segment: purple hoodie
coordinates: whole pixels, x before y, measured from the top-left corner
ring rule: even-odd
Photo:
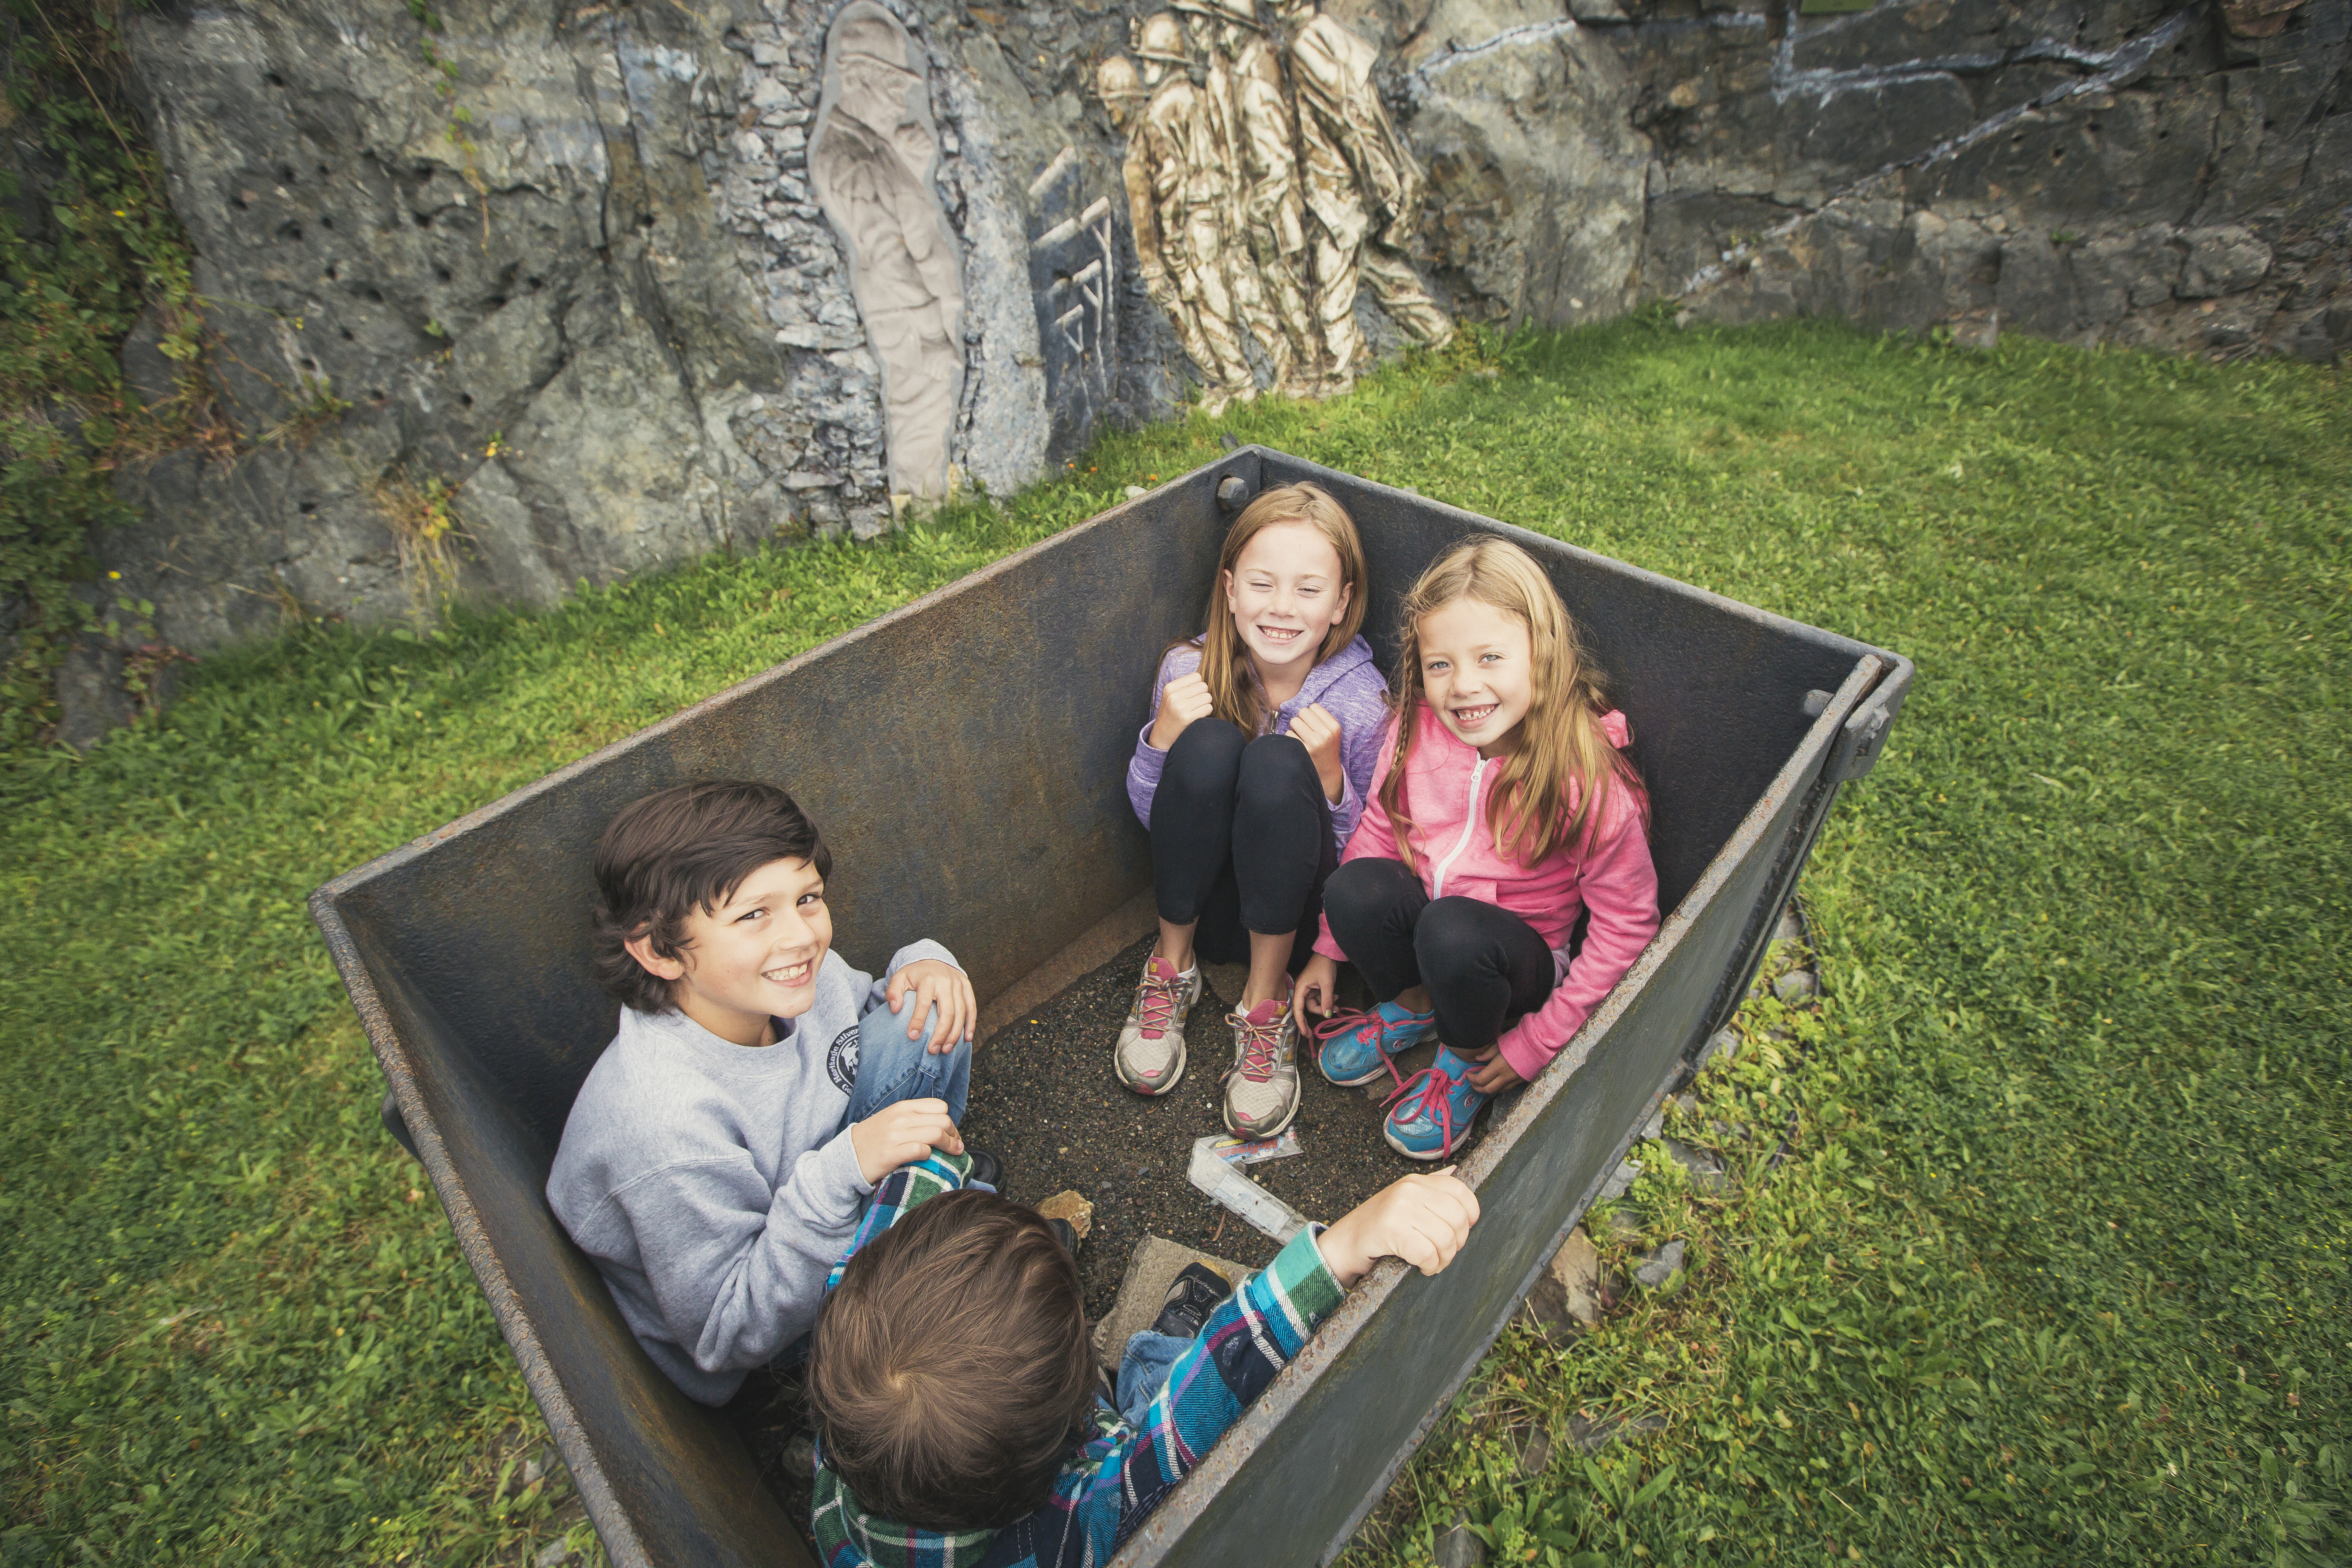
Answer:
[[[1341,726],[1340,753],[1344,781],[1341,799],[1331,807],[1331,826],[1335,846],[1343,849],[1361,814],[1390,713],[1385,679],[1376,666],[1370,645],[1360,635],[1336,654],[1312,668],[1299,691],[1276,711],[1269,733],[1287,734],[1294,716],[1318,702]],[[1171,649],[1161,660],[1151,688],[1150,707],[1128,772],[1128,793],[1138,819],[1149,829],[1151,805],[1168,753],[1148,743],[1164,687],[1198,668],[1202,653],[1196,642]]]

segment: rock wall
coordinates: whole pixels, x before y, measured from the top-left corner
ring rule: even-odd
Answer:
[[[199,651],[276,626],[289,607],[383,621],[448,592],[532,604],[719,547],[884,529],[894,515],[881,327],[861,315],[851,250],[810,184],[835,0],[456,0],[422,20],[404,0],[167,0],[124,16],[142,110],[199,255],[213,386],[239,450],[173,452],[119,479],[145,521],[92,542],[174,647]],[[1454,317],[1513,324],[1596,321],[1660,296],[1719,321],[1822,313],[1987,341],[1999,331],[2329,359],[2351,334],[2352,100],[2345,89],[2351,0],[1929,0],[1817,15],[1781,0],[1337,0],[1322,9],[1379,51],[1371,86],[1421,164],[1422,208],[1407,256]],[[1078,449],[1099,425],[1166,416],[1202,381],[1140,268],[1123,163],[1134,115],[1093,96],[1104,62],[1138,46],[1150,5],[877,0],[906,36],[908,102],[962,284],[950,477],[1003,494]],[[1280,43],[1314,7],[1187,0],[1194,48],[1212,17]],[[143,331],[124,353],[135,385],[167,395],[173,370]],[[1354,318],[1375,349],[1402,341],[1366,288]]]
[[[1633,118],[1654,140],[1645,291],[1682,297],[1692,310],[1722,321],[1828,313],[1909,329],[1948,324],[1966,342],[2009,328],[2061,339],[2232,351],[2271,348],[2325,361],[2342,349],[2352,180],[2352,99],[2345,89],[2352,6],[2342,0],[2269,0],[2268,14],[2157,0],[2027,0],[2011,5],[1923,0],[1831,16],[1729,10],[1608,25],[1641,85]]]

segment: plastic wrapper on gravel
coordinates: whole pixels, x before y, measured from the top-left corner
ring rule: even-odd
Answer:
[[[1334,1556],[1518,1303],[1679,1068],[1736,1007],[1836,791],[1874,761],[1913,674],[1907,660],[1497,522],[1258,447],[1245,447],[731,689],[324,886],[311,907],[388,1079],[387,1119],[422,1162],[615,1564],[793,1564],[807,1552],[730,1423],[679,1394],[635,1346],[593,1268],[552,1218],[542,1187],[570,1103],[615,1023],[588,966],[589,848],[614,811],[639,795],[685,780],[755,776],[786,784],[822,826],[841,869],[830,891],[840,947],[866,955],[916,932],[944,940],[968,967],[991,1027],[1036,1007],[1125,947],[1150,924],[1148,843],[1125,801],[1124,774],[1160,649],[1197,629],[1223,531],[1259,489],[1309,479],[1338,494],[1363,531],[1374,591],[1367,628],[1387,668],[1398,597],[1435,553],[1474,531],[1512,536],[1543,562],[1614,684],[1650,793],[1664,922],[1657,939],[1551,1066],[1487,1127],[1464,1165],[1485,1216],[1452,1268],[1433,1279],[1383,1263],[1121,1551],[1119,1563],[1315,1563]]]

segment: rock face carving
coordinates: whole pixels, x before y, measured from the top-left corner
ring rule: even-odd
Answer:
[[[1035,231],[1029,246],[1031,285],[1036,302],[1053,441],[1059,447],[1081,447],[1096,418],[1111,406],[1115,395],[1118,354],[1117,303],[1121,270],[1111,201],[1099,196],[1088,202],[1084,165],[1075,146],[1067,143],[1027,188]]]
[[[963,289],[958,245],[931,184],[940,153],[919,51],[898,19],[873,0],[855,0],[836,16],[827,37],[824,85],[809,159],[811,182],[820,205],[850,254],[854,291],[874,355],[881,366],[892,493],[941,499],[949,489],[949,448],[961,390]]]
[[[1209,383],[1202,405],[1212,415],[1257,395],[1259,383],[1245,346],[1254,345],[1275,389],[1307,398],[1346,391],[1370,355],[1355,318],[1358,295],[1365,289],[1403,332],[1434,347],[1451,339],[1454,323],[1423,287],[1406,254],[1414,237],[1423,190],[1423,171],[1381,102],[1372,77],[1379,51],[1306,0],[1282,0],[1277,10],[1292,33],[1286,49],[1276,47],[1249,0],[1174,0],[1173,9],[1145,19],[1132,40],[1141,72],[1121,56],[1103,61],[1095,88],[1116,128],[1129,132],[1127,174],[1139,262],[1152,297],[1171,317],[1180,341]]]
[[[866,131],[936,132],[938,169],[890,187],[933,204],[931,261],[961,258],[960,334],[942,307],[914,340],[961,350],[950,458],[995,495],[1080,452],[1103,419],[1139,424],[1175,406],[1188,357],[1213,408],[1257,393],[1287,343],[1290,392],[1338,384],[1323,310],[1380,351],[1412,329],[1378,308],[1378,271],[1406,254],[1455,321],[1554,324],[1602,321],[1660,296],[1717,321],[1823,313],[1987,342],[1996,331],[2327,362],[2351,348],[2352,0],[1881,5],[1843,13],[1748,1],[1483,0],[1288,0],[1289,15],[1234,0],[1150,16],[1166,0],[882,0],[900,24],[873,57],[903,91]],[[457,0],[433,46],[457,79],[420,65],[424,26],[404,0],[209,0],[123,9],[122,36],[140,118],[195,250],[212,395],[242,436],[234,458],[185,448],[117,471],[130,521],[89,541],[121,592],[153,601],[163,640],[194,653],[274,630],[286,605],[369,625],[413,613],[388,495],[436,479],[454,491],[467,596],[531,605],[727,546],[882,531],[898,476],[878,342],[844,242],[816,196],[811,157],[845,0],[719,0],[552,7]],[[163,397],[176,374],[151,319],[123,346],[129,384]],[[301,385],[323,381],[352,407],[288,440]],[[945,306],[953,274],[921,288]]]

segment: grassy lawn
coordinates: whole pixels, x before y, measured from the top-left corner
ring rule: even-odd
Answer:
[[[2299,366],[2205,364],[2007,342],[1990,357],[1818,325],[1678,332],[1645,320],[1509,347],[1388,372],[1338,406],[1246,410],[1234,433],[1533,528],[1916,658],[1922,676],[1884,762],[1844,798],[1804,879],[1830,994],[1801,1071],[1759,1041],[1706,1087],[1718,1121],[1799,1118],[1793,1159],[1772,1182],[1700,1198],[1663,1167],[1635,1190],[1650,1237],[1690,1243],[1691,1283],[1563,1351],[1515,1336],[1497,1350],[1474,1403],[1414,1466],[1384,1550],[1412,1562],[1463,1497],[1505,1562],[2322,1563],[2347,1556],[2352,1349],[2352,1105],[2347,1096],[2347,587],[2352,587],[2352,411],[2337,377]],[[184,700],[85,759],[23,752],[0,760],[5,1153],[0,1156],[0,1462],[5,1562],[517,1562],[557,1528],[558,1482],[522,1485],[537,1417],[436,1204],[373,1119],[381,1079],[301,906],[314,884],[720,688],[1213,455],[1199,422],[1119,436],[1000,515],[972,507],[892,542],[719,558],[535,616],[482,616],[428,637],[314,626],[205,667]],[[1660,1418],[1645,1436],[1522,1476],[1513,1433],[1616,1412]]]

